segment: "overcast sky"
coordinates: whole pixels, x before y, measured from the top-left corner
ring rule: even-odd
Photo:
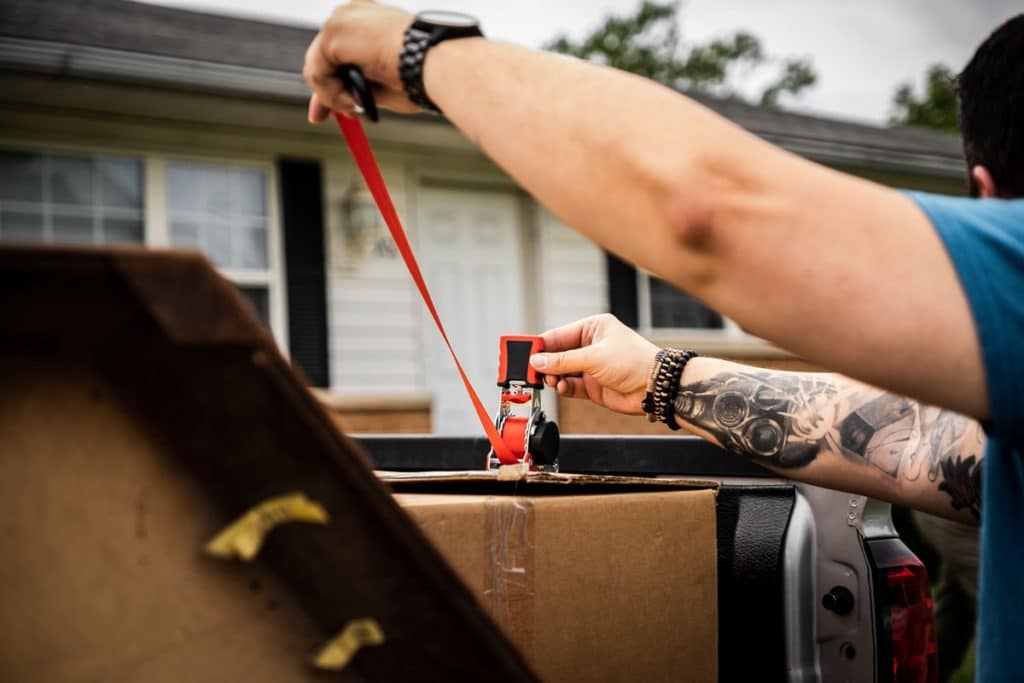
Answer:
[[[810,56],[819,74],[819,83],[787,107],[884,124],[890,112],[892,94],[897,84],[911,79],[920,87],[925,69],[933,62],[942,62],[958,70],[970,57],[975,46],[998,24],[1024,8],[1021,0],[686,0],[682,14],[682,33],[686,40],[701,41],[743,28],[757,34],[771,56]],[[605,14],[631,12],[641,0],[406,0],[392,2],[413,11],[430,8],[459,10],[479,17],[487,35],[534,47],[561,32],[577,38],[598,24]],[[337,3],[331,0],[156,0],[161,4],[263,18],[295,24],[318,25]]]

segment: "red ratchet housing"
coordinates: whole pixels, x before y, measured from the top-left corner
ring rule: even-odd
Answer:
[[[547,419],[541,407],[541,392],[544,386],[544,377],[529,364],[530,355],[544,351],[543,338],[534,336],[504,335],[500,339],[499,367],[497,381],[499,392],[499,407],[494,422],[503,442],[519,462],[527,462],[531,469],[557,470],[559,435],[557,424]],[[492,449],[487,460],[487,469],[502,464]]]

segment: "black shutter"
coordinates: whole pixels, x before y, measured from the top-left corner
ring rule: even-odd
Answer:
[[[635,267],[610,253],[605,251],[609,302],[610,312],[626,325],[635,329],[638,325],[637,271]]]
[[[280,159],[278,165],[280,182],[286,277],[289,345],[292,362],[304,372],[314,386],[325,387],[329,384],[327,336],[327,316],[324,230],[321,168],[319,162],[293,159]]]

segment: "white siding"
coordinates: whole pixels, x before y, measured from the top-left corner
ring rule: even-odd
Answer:
[[[539,260],[538,285],[539,322],[542,329],[564,324],[583,317],[608,311],[608,302],[605,260],[603,252],[592,242],[580,235],[543,208],[538,207]]]
[[[367,256],[354,260],[344,244],[344,204],[355,177],[355,168],[345,159],[333,158],[325,161],[328,249],[328,309],[331,386],[337,393],[357,395],[424,394],[423,344],[439,344],[434,335],[423,336],[422,305],[401,260]],[[536,218],[536,306],[529,318],[543,329],[607,310],[605,263],[601,249],[531,202]],[[408,171],[416,165],[416,159],[389,158],[381,154],[381,168],[415,249],[419,231],[415,221],[416,174]]]
[[[418,296],[400,259],[365,256],[358,258],[347,252],[344,236],[345,200],[357,179],[357,171],[347,160],[334,158],[325,162],[325,190],[328,251],[328,330],[331,388],[343,394],[378,395],[422,392],[422,379]],[[381,158],[381,167],[398,211],[407,229],[408,204],[406,175],[403,161]]]

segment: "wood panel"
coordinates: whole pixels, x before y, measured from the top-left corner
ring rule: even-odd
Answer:
[[[9,675],[7,658],[0,656],[0,680],[84,680],[78,669],[65,675],[61,658],[89,651],[116,663],[125,637],[212,645],[234,633],[227,624],[248,622],[264,606],[225,607],[231,618],[203,614],[214,606],[197,598],[223,581],[240,582],[231,595],[245,595],[252,568],[243,564],[199,564],[200,540],[265,500],[298,490],[322,505],[331,520],[325,525],[289,524],[269,534],[255,565],[278,581],[295,605],[262,618],[294,676],[280,680],[305,680],[309,657],[294,658],[296,649],[311,654],[353,619],[375,618],[387,638],[383,645],[362,649],[346,670],[359,681],[480,680],[521,681],[535,678],[440,555],[398,507],[371,470],[359,447],[345,436],[295,373],[238,293],[205,259],[191,252],[149,252],[136,248],[102,249],[28,248],[0,246],[0,329],[4,415],[22,415],[0,432],[0,463],[17,460],[3,486],[5,504],[18,510],[0,535],[0,552],[9,554],[32,538],[50,539],[26,561],[48,561],[58,568],[52,589],[35,573],[18,571],[16,580],[0,581],[0,616],[6,639],[25,627],[14,646],[26,668]],[[139,550],[136,492],[145,480],[153,481],[154,510],[188,509],[178,534],[156,524],[165,544],[159,551],[174,557],[167,574],[130,567]],[[136,669],[108,669],[97,680],[168,681],[178,665],[160,648],[140,653]],[[52,416],[46,399],[76,377],[63,363],[70,357],[88,378],[99,377],[98,390],[73,393],[71,403],[54,402]],[[210,669],[204,680],[245,680],[244,672],[236,668],[226,676]],[[43,400],[19,401],[38,390],[38,381],[51,386]],[[61,520],[81,536],[62,544]],[[238,637],[241,650],[260,647],[260,639]],[[14,373],[26,353],[34,358],[26,374]],[[181,620],[198,625],[192,637],[182,633]],[[301,614],[306,627],[296,629],[288,614]],[[159,594],[133,603],[138,592]],[[204,624],[218,631],[203,640]],[[172,470],[176,475],[158,479],[156,472]],[[72,637],[88,629],[89,639]]]

